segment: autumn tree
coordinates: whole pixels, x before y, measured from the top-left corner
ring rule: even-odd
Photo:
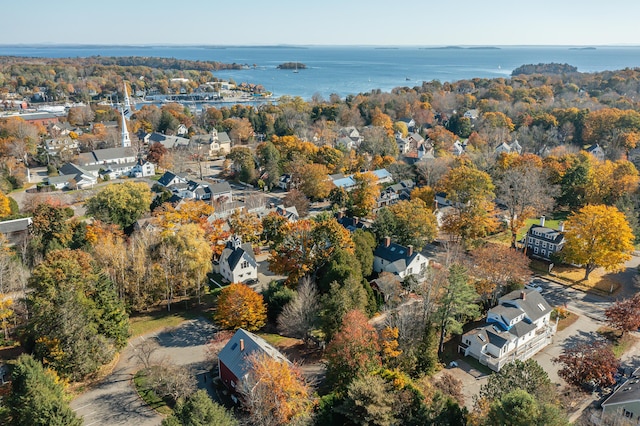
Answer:
[[[377,177],[372,172],[358,173],[353,174],[353,178],[355,185],[350,194],[352,212],[354,216],[362,217],[366,217],[370,215],[375,207],[377,199],[380,194],[380,190],[377,181]]]
[[[8,197],[1,191],[0,192],[0,219],[2,219],[10,215],[11,213],[10,201]]]
[[[557,188],[549,183],[545,174],[542,169],[524,165],[519,167],[511,168],[504,172],[497,185],[496,195],[507,208],[509,223],[509,229],[511,233],[511,245],[514,249],[516,245],[517,234],[529,218],[534,217],[552,209],[554,203],[554,199],[558,194]]]
[[[241,328],[251,331],[257,330],[263,327],[266,322],[266,306],[262,296],[257,293],[245,284],[237,283],[233,283],[222,290],[218,298],[214,319],[222,328],[235,330]]]
[[[497,303],[497,298],[504,293],[504,290],[515,284],[522,286],[530,275],[529,265],[531,260],[521,252],[501,244],[490,244],[492,243],[473,249],[470,253],[469,272],[476,280],[476,289],[484,302],[492,305]]]
[[[493,182],[488,174],[465,163],[459,166],[451,169],[444,175],[438,184],[437,189],[446,193],[446,197],[452,204],[451,212],[444,217],[442,228],[451,235],[466,241],[487,235],[495,229],[497,225],[496,221],[492,214],[493,210],[494,188]]]
[[[594,342],[582,342],[564,349],[561,355],[551,361],[561,365],[558,375],[571,384],[578,387],[587,385],[591,385],[601,387],[609,386],[615,384],[615,375],[620,364],[619,360],[615,356],[610,345],[601,339]]]
[[[623,334],[630,331],[637,331],[640,327],[640,293],[637,293],[630,298],[616,301],[616,302],[606,309],[605,314],[608,324],[612,327],[620,330]]]
[[[244,359],[248,373],[242,384],[243,401],[245,408],[248,412],[251,419],[251,424],[266,426],[274,426],[294,424],[299,421],[308,420],[312,407],[311,391],[298,368],[286,360],[274,358],[266,353],[254,352]]]
[[[405,200],[381,209],[389,211],[390,215],[378,214],[372,228],[379,238],[390,236],[400,244],[406,246],[411,245],[418,251],[434,239],[437,233],[437,224],[436,219],[430,207],[421,199],[413,199],[409,201]]]
[[[263,231],[263,226],[261,221],[257,214],[245,212],[244,210],[235,210],[228,219],[228,221],[231,233],[240,236],[242,242],[256,244],[260,242]]]
[[[329,171],[325,165],[312,163],[305,165],[300,176],[300,183],[299,188],[309,199],[316,200],[322,200],[327,198],[332,188],[332,184],[329,175]]]
[[[63,383],[52,370],[43,368],[41,363],[29,355],[20,355],[13,369],[11,391],[7,398],[6,405],[9,409],[10,417],[10,424],[22,426],[47,426],[51,425],[78,426],[82,425],[82,421],[69,406],[64,390]]]
[[[349,232],[332,218],[320,220],[301,220],[285,224],[281,229],[282,236],[278,238],[280,242],[274,245],[269,259],[270,269],[277,273],[288,275],[287,283],[293,286],[305,275],[312,274],[329,260],[336,250],[343,249],[353,254],[354,248]]]
[[[342,320],[342,325],[340,330],[332,339],[326,351],[327,367],[327,380],[337,388],[344,389],[353,379],[364,376],[381,365],[380,352],[377,333],[372,325],[368,323],[367,317],[360,310],[354,310],[347,313]]]
[[[123,182],[125,183],[108,185],[86,202],[87,213],[104,222],[117,224],[123,229],[128,228],[146,212],[149,211],[151,200],[151,194],[148,184],[141,182]]]
[[[565,245],[562,251],[563,258],[568,262],[585,266],[585,280],[589,280],[589,274],[598,267],[602,267],[608,271],[618,270],[623,263],[631,258],[631,253],[634,248],[633,244],[634,236],[623,213],[614,207],[601,205],[589,205],[570,215],[565,224]]]

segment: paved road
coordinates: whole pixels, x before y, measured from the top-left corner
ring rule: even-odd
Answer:
[[[108,426],[115,425],[158,426],[163,418],[144,404],[132,386],[132,377],[141,367],[134,354],[136,344],[146,338],[157,338],[160,348],[153,356],[157,360],[165,358],[176,364],[188,366],[198,378],[199,387],[204,387],[212,381],[205,382],[203,375],[209,368],[207,360],[206,345],[214,333],[214,326],[203,318],[186,322],[175,328],[142,336],[131,341],[121,354],[120,359],[113,373],[96,387],[81,395],[72,402],[71,406],[84,420],[85,426],[100,425]]]

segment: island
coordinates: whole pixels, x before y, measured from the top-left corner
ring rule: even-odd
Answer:
[[[523,65],[514,69],[511,74],[513,76],[519,75],[544,74],[555,74],[574,73],[578,71],[577,67],[568,64],[552,63],[541,63],[537,64],[529,64]]]
[[[277,66],[277,69],[290,70],[294,70],[307,69],[307,67],[305,64],[298,62],[287,62]]]

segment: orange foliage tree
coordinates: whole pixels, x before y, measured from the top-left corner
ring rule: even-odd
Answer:
[[[268,425],[288,425],[308,417],[312,408],[311,392],[300,371],[295,365],[290,364],[287,360],[274,358],[265,353],[254,352],[244,359],[249,373],[243,384],[243,401],[253,424]]]
[[[235,329],[242,328],[249,331],[254,331],[263,327],[266,322],[266,306],[262,296],[246,285],[241,283],[233,283],[222,290],[218,299],[217,306],[214,316],[214,320],[223,328],[236,330]]]
[[[327,379],[339,389],[344,389],[354,379],[363,376],[381,366],[380,349],[377,333],[373,326],[369,323],[365,314],[358,310],[352,310],[344,316],[340,331],[333,337],[326,351],[327,367]]]

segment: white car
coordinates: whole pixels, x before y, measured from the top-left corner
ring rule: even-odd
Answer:
[[[539,282],[535,280],[534,280],[529,283],[525,285],[525,288],[534,290],[538,292],[542,292],[543,289],[542,288],[539,284]]]

